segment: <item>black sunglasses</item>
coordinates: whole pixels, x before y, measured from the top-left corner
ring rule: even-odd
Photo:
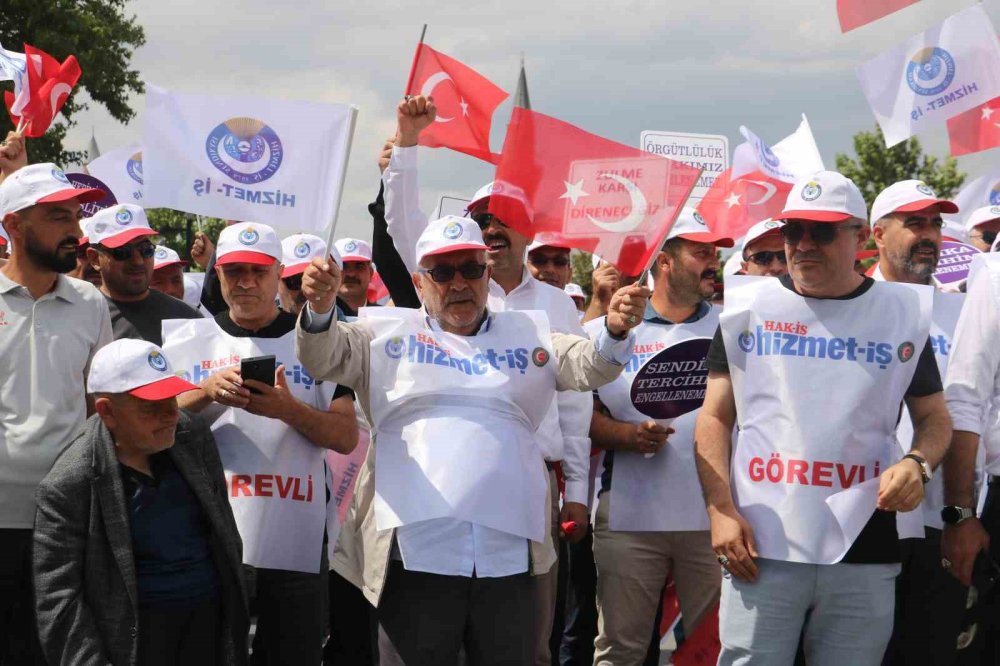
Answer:
[[[529,255],[528,260],[531,264],[540,268],[545,266],[551,263],[553,266],[561,268],[568,266],[570,262],[568,257],[564,255],[546,256],[537,256]]]
[[[291,276],[286,278],[282,278],[282,281],[288,290],[292,291],[297,291],[301,290],[302,286],[302,273],[297,275]]]
[[[458,267],[450,265],[438,265],[431,269],[418,268],[418,272],[429,275],[434,282],[439,283],[446,283],[452,281],[458,272],[465,280],[474,280],[482,278],[487,268],[486,264],[472,263],[467,263]]]
[[[805,237],[807,230],[812,241],[818,245],[827,245],[833,242],[838,231],[858,229],[862,226],[858,224],[842,226],[830,223],[813,223],[808,225],[798,222],[787,222],[780,230],[784,243],[790,245],[797,245]]]
[[[998,233],[997,231],[983,230],[979,232],[981,240],[986,244],[991,246],[995,241],[997,237]]]
[[[478,213],[472,213],[470,217],[478,226],[480,230],[484,230],[489,227],[492,222],[504,228],[508,227],[499,218],[488,212],[480,212]]]
[[[116,248],[109,248],[100,244],[94,245],[95,249],[109,255],[116,261],[126,261],[131,259],[135,251],[138,251],[140,255],[143,259],[148,259],[153,257],[155,253],[155,248],[150,242],[137,245],[127,245]]]
[[[787,264],[786,252],[782,251],[760,251],[747,257],[746,260],[760,266],[769,266],[775,258],[782,264]]]

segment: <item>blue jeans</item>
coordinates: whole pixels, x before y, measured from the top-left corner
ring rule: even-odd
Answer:
[[[893,623],[895,578],[900,570],[900,564],[847,564],[817,565],[758,559],[759,576],[756,582],[750,583],[729,576],[723,580],[720,607],[720,638],[722,649],[718,662],[719,666],[786,666],[793,663],[801,635],[808,666],[879,666],[892,631]]]

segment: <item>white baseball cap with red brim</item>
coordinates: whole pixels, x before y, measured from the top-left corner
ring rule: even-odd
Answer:
[[[91,245],[99,244],[109,248],[118,248],[138,238],[158,235],[158,232],[151,228],[143,208],[132,204],[120,204],[99,211],[89,218],[90,222],[86,237]]]
[[[147,341],[134,339],[120,339],[107,344],[94,355],[87,380],[88,393],[128,394],[144,400],[160,400],[173,397],[181,393],[198,389],[195,385],[176,375],[169,361],[160,347]]]
[[[568,250],[572,250],[571,246],[567,244],[566,240],[557,234],[546,232],[541,232],[535,236],[532,242],[528,245],[527,250],[528,254],[540,248],[545,247]]]
[[[63,202],[75,199],[81,203],[95,202],[106,196],[102,190],[93,188],[77,188],[72,185],[63,171],[52,163],[40,163],[22,167],[6,178],[0,185],[0,220],[7,214],[17,212],[38,204]]]
[[[1000,219],[1000,206],[987,206],[976,209],[971,212],[966,220],[965,227],[967,232],[971,232],[975,227],[995,220]]]
[[[780,235],[781,229],[784,225],[783,221],[768,218],[757,223],[750,227],[744,237],[741,249],[741,252],[746,250],[746,248],[754,242],[764,237],[771,235]]]
[[[449,215],[434,221],[430,222],[418,239],[416,246],[416,257],[419,264],[425,257],[463,250],[488,250],[482,239],[482,234],[477,224],[468,218]]]
[[[173,265],[180,265],[184,266],[189,264],[189,262],[181,259],[177,252],[170,248],[162,245],[156,245],[154,253],[154,271]]]
[[[918,180],[905,180],[893,184],[886,188],[877,196],[872,205],[870,221],[873,226],[880,220],[894,213],[918,212],[936,205],[942,214],[954,214],[959,212],[959,208],[954,202],[939,198],[934,191],[925,182]]]
[[[571,297],[575,299],[586,300],[586,296],[581,286],[575,283],[568,283],[564,288],[565,293],[567,293]]]
[[[372,248],[368,243],[359,239],[345,238],[334,241],[334,247],[344,262],[372,262]]]
[[[709,243],[719,247],[729,248],[734,246],[734,240],[722,234],[716,233],[709,229],[703,217],[693,207],[684,207],[667,236],[666,240],[677,238],[702,243]]]
[[[273,228],[264,224],[241,222],[226,227],[220,234],[216,248],[216,266],[237,263],[246,263],[262,265],[269,265],[282,261],[282,246]]]
[[[821,171],[798,180],[789,192],[784,209],[775,219],[786,221],[792,219],[814,222],[836,223],[855,218],[862,220],[868,220],[867,205],[858,187],[849,179],[838,172],[828,171]]]
[[[319,237],[311,234],[292,234],[281,241],[283,270],[281,277],[286,278],[302,274],[315,258],[324,258],[328,256],[326,242]],[[342,262],[335,248],[332,253],[334,261],[341,267]]]

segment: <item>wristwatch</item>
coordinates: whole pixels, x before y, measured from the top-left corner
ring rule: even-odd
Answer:
[[[932,479],[933,473],[929,465],[923,457],[913,453],[910,453],[903,456],[903,459],[912,459],[919,465],[921,472],[923,483],[927,483]]]
[[[968,519],[975,516],[975,511],[971,508],[950,505],[943,507],[940,513],[943,522],[950,525],[957,525]]]

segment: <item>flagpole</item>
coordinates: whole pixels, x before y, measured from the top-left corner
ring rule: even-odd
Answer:
[[[15,133],[20,135],[25,127],[25,119],[22,115],[19,119],[17,127]]]
[[[404,91],[404,95],[407,95],[412,85],[415,74],[416,67],[419,56],[420,48],[424,42],[427,29],[427,24],[423,24],[422,30],[418,44],[417,51],[414,57]]]
[[[332,252],[337,223],[340,209],[347,172],[347,167],[352,147],[358,113],[358,108],[352,105],[351,110],[350,126],[348,130],[346,150],[344,152],[343,160],[341,164],[341,171],[336,209],[333,212],[333,218],[331,223],[330,232],[327,239],[327,246]]]

